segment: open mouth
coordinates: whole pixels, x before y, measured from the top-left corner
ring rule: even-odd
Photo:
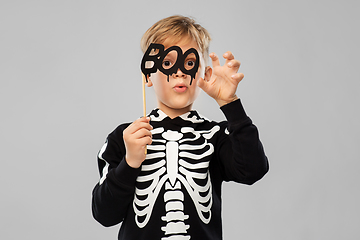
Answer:
[[[187,89],[188,88],[184,85],[176,85],[174,88],[175,91],[181,93],[186,91]]]

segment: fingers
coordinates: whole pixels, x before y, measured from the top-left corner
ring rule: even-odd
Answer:
[[[232,74],[231,78],[238,82],[239,82],[244,78],[244,74],[242,73],[237,73],[233,75]]]
[[[217,66],[220,66],[220,62],[218,56],[214,53],[212,53],[209,55],[212,60],[213,69],[214,68]]]
[[[230,68],[236,69],[236,70],[240,68],[240,63],[241,65],[240,61],[236,60],[232,60],[227,63],[225,64]]]
[[[134,133],[140,129],[144,128],[150,131],[151,129],[152,131],[152,127],[149,122],[150,122],[150,118],[148,117],[143,117],[138,119],[129,125],[127,129],[126,129],[129,134],[133,134]]]
[[[233,54],[231,53],[233,52],[228,51],[227,52],[223,54],[223,57],[227,60],[233,60],[234,58]]]
[[[148,118],[143,117],[143,118],[138,119],[131,124],[123,131],[124,139],[129,140],[138,140],[143,138],[147,138],[143,141],[147,143],[144,144],[151,144],[152,135],[150,131],[154,128],[149,124],[150,118],[146,117]]]
[[[150,145],[152,142],[152,137],[151,130],[154,128],[150,124],[150,117],[144,117],[139,119],[138,119],[129,125],[123,132],[123,138],[126,150],[125,158],[127,163],[132,167],[137,168],[142,164],[146,157],[145,151],[146,145]]]
[[[239,69],[241,64],[240,61],[236,60],[234,56],[231,51],[227,51],[227,52],[223,54],[223,58],[225,59],[224,70],[227,74],[231,75],[231,78],[238,82],[239,82],[244,78],[244,74],[242,73],[237,73]],[[210,58],[212,59],[213,67],[221,66],[219,60],[219,59],[215,53],[210,53]],[[208,83],[202,79],[200,79],[198,83],[199,87],[203,89],[206,88]],[[226,69],[227,66],[227,71]]]
[[[225,53],[224,52],[223,56],[226,60],[225,65],[229,67],[230,68],[231,68],[235,71],[237,71],[240,67],[240,63],[241,65],[240,61],[239,61],[235,59],[233,54],[229,51]]]
[[[139,144],[145,145],[144,144],[150,145],[152,142],[152,136],[151,132],[145,129],[140,129],[140,130],[133,134],[135,140],[139,141]]]
[[[239,69],[241,64],[240,61],[236,60],[232,52],[228,51],[227,52],[223,54],[223,58],[226,60],[224,65],[236,71]],[[220,62],[218,57],[215,53],[211,53],[210,56],[210,57],[212,60],[212,64],[215,69],[216,66],[220,66]]]

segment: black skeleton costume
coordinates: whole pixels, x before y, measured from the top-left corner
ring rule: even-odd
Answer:
[[[149,239],[175,240],[196,239],[202,240],[211,239],[222,240],[221,207],[221,185],[223,181],[233,181],[245,184],[252,184],[262,178],[268,170],[268,162],[259,139],[257,128],[253,125],[251,119],[247,117],[239,99],[220,108],[228,120],[219,123],[205,119],[195,111],[191,111],[172,120],[157,108],[150,113],[153,141],[148,147],[146,159],[138,170],[130,167],[125,160],[125,148],[121,132],[130,124],[122,124],[109,134],[106,142],[98,154],[98,162],[100,174],[100,180],[93,190],[92,210],[94,218],[105,226],[112,226],[122,222],[118,239],[134,240]]]

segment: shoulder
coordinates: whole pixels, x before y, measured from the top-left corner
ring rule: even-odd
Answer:
[[[228,121],[225,120],[221,121],[210,120],[210,119],[202,115],[195,111],[192,111],[189,115],[193,120],[193,122],[197,123],[199,131],[200,129],[205,130],[209,130],[215,134],[216,135],[220,134],[221,135],[228,135],[228,133],[229,133],[227,129],[228,127]]]
[[[119,125],[108,135],[108,139],[118,140],[122,140],[123,132],[131,123],[123,123]]]
[[[114,133],[123,132],[125,128],[126,129],[131,123],[123,123],[119,125],[111,132]]]

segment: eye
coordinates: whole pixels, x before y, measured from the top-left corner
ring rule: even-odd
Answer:
[[[191,67],[195,65],[195,62],[193,61],[188,61],[187,64],[188,66],[192,66]]]
[[[163,68],[167,69],[171,68],[172,64],[172,62],[168,60],[164,60],[162,64],[163,66]]]
[[[189,70],[193,68],[195,65],[195,61],[193,60],[187,60],[185,63],[185,69]]]

